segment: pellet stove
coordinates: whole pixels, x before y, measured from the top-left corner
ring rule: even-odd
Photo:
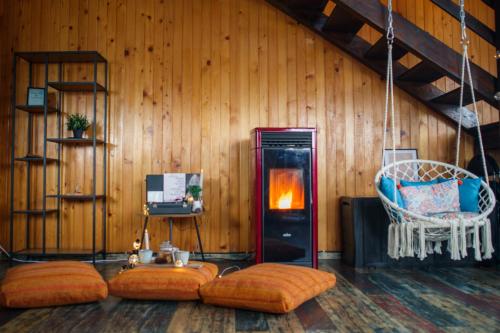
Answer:
[[[251,176],[254,195],[252,199],[252,226],[250,244],[254,244],[255,259],[257,263],[266,262],[275,262],[300,265],[317,268],[317,177],[316,142],[316,129],[310,128],[257,128],[252,131],[251,139],[252,159]]]

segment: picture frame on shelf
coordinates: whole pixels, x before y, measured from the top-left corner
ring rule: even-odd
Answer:
[[[395,151],[395,162],[406,160],[418,160],[418,153],[417,149],[411,148],[400,148]],[[393,163],[393,149],[384,149],[383,160],[384,167]],[[399,167],[409,168],[413,169],[412,174],[414,179],[418,181],[418,163],[414,163],[410,166],[400,165]],[[406,170],[401,170],[402,172],[406,172]]]
[[[27,90],[27,105],[30,106],[44,106],[45,100],[45,90],[44,88],[32,87],[28,87]]]

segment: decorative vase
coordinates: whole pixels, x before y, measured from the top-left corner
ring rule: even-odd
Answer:
[[[74,129],[73,132],[73,138],[77,139],[81,139],[83,135],[83,129]]]
[[[202,211],[202,201],[200,200],[195,200],[194,202],[193,200],[192,208],[192,212],[198,213]]]

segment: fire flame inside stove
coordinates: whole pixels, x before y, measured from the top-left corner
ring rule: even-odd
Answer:
[[[270,169],[269,198],[269,205],[270,209],[286,210],[287,209],[304,209],[304,190],[303,169],[292,169],[284,168],[282,169]]]
[[[293,195],[292,191],[288,191],[287,193],[281,195],[278,200],[278,209],[289,209],[292,207],[292,203]]]

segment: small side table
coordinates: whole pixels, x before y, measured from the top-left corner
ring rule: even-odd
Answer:
[[[141,249],[144,241],[144,235],[148,225],[149,217],[167,218],[169,223],[169,241],[172,242],[173,226],[174,218],[192,218],[196,230],[198,242],[202,258],[202,261],[205,261],[204,253],[201,240],[198,223],[198,218],[202,216],[203,212],[198,213],[182,214],[158,214],[150,215],[146,205],[143,212],[144,218],[143,230],[142,228],[140,248],[141,246]]]

